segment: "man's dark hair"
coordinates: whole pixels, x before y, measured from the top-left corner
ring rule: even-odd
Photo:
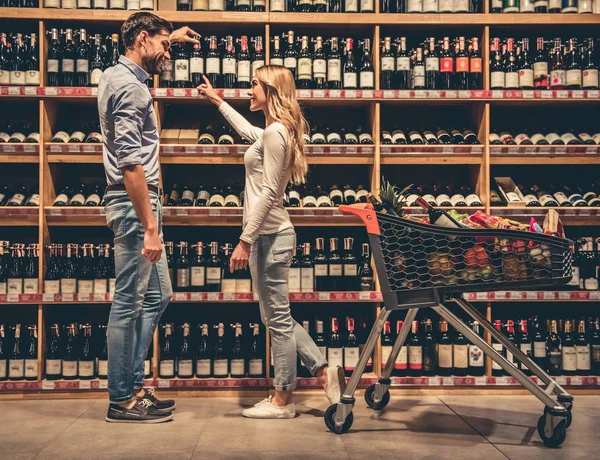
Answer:
[[[133,50],[135,46],[136,39],[142,31],[146,31],[151,36],[153,36],[164,31],[168,32],[169,34],[173,32],[173,27],[170,22],[163,19],[149,12],[136,12],[129,17],[123,24],[121,28],[121,33],[123,42],[126,49]]]

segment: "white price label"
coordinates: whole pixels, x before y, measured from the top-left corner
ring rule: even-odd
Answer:
[[[328,292],[319,292],[318,295],[320,301],[329,301],[330,299],[330,293]]]
[[[192,293],[191,294],[191,301],[200,302],[202,301],[202,293],[198,292],[194,292]]]
[[[314,90],[313,93],[313,98],[324,98],[325,96],[325,91],[323,90]]]
[[[181,88],[179,88],[174,89],[174,96],[177,97],[185,97],[186,95],[186,90]]]
[[[209,292],[207,295],[207,300],[210,301],[218,301],[219,299],[219,295],[220,293],[213,292]]]
[[[357,97],[357,95],[356,90],[345,90],[345,97],[351,99],[353,99]]]
[[[600,96],[600,91],[596,90],[588,90],[587,93],[587,98],[599,98]]]
[[[230,292],[224,292],[223,295],[223,300],[226,301],[231,301],[235,300],[235,294]]]
[[[466,91],[462,90],[464,91],[459,91],[458,94],[459,98],[464,99],[470,99],[472,95],[470,91]]]
[[[55,298],[54,295],[55,294],[48,294],[44,293],[42,297],[43,302],[53,302]]]
[[[556,97],[559,99],[565,99],[569,98],[569,92],[565,90],[560,90],[556,92]]]
[[[44,380],[42,383],[42,390],[54,390],[55,386],[55,382],[50,380]]]
[[[500,99],[504,98],[504,91],[500,90],[493,90],[492,93],[492,98],[495,98]]]
[[[573,90],[572,93],[572,98],[575,99],[583,99],[584,97],[584,91],[580,90]]]
[[[46,96],[54,96],[58,95],[58,88],[54,87],[47,87],[46,86],[45,91]]]
[[[341,91],[339,90],[330,90],[329,95],[330,98],[340,98],[341,96]]]
[[[524,99],[533,99],[534,97],[534,91],[530,90],[525,90],[521,92],[523,93],[522,94]]]
[[[383,93],[383,98],[386,99],[393,99],[395,96],[395,91],[391,90],[384,90]]]
[[[158,387],[161,388],[169,388],[170,381],[167,379],[159,379],[158,382]]]
[[[158,88],[156,89],[155,90],[155,97],[166,97],[167,95],[167,89],[165,88]]]
[[[373,90],[363,90],[362,93],[362,98],[365,99],[370,99],[374,97],[374,93]]]
[[[33,96],[37,95],[37,89],[39,88],[33,87],[25,87],[25,89],[24,94],[27,95]]]
[[[457,91],[446,91],[446,99],[455,99],[459,96],[458,95]]]
[[[91,387],[91,382],[88,380],[80,380],[79,383],[79,389],[90,389]]]
[[[299,98],[310,98],[311,96],[311,91],[309,90],[299,90],[298,95]]]

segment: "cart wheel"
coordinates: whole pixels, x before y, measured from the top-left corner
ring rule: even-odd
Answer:
[[[570,406],[567,410],[567,415],[565,423],[565,428],[567,429],[571,426],[573,418]]]
[[[325,423],[328,429],[332,432],[336,434],[343,434],[349,430],[353,423],[353,414],[351,411],[348,415],[342,427],[337,427],[335,423],[335,417],[337,409],[337,404],[332,404],[327,410],[324,417]]]
[[[372,384],[374,385],[369,386],[365,392],[365,400],[367,404],[371,409],[376,410],[381,410],[387,406],[390,400],[390,395],[389,391],[386,391],[383,396],[381,401],[375,403],[374,396],[375,391],[376,387],[376,384]]]
[[[549,415],[545,414],[539,418],[538,423],[538,433],[543,441],[545,446],[555,448],[560,447],[563,442],[565,441],[566,435],[565,420],[561,421],[555,428],[551,436],[552,437],[546,437],[544,427],[545,429],[546,417]]]

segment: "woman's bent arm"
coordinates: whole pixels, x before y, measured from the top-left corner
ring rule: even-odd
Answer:
[[[219,110],[225,118],[238,133],[241,136],[252,142],[254,142],[260,138],[264,131],[263,129],[254,126],[249,122],[226,102],[222,102],[219,107]]]
[[[248,243],[252,244],[256,238],[263,223],[271,210],[276,203],[282,181],[286,180],[288,176],[289,156],[287,152],[287,132],[285,127],[279,123],[270,126],[265,130],[263,140],[263,173],[261,193],[257,202],[248,219],[240,239]]]

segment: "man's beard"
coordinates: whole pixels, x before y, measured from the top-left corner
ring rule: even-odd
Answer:
[[[151,58],[147,57],[149,58],[143,58],[143,63],[146,71],[151,75],[156,75],[160,73],[160,67],[157,63],[157,61],[155,58]]]

